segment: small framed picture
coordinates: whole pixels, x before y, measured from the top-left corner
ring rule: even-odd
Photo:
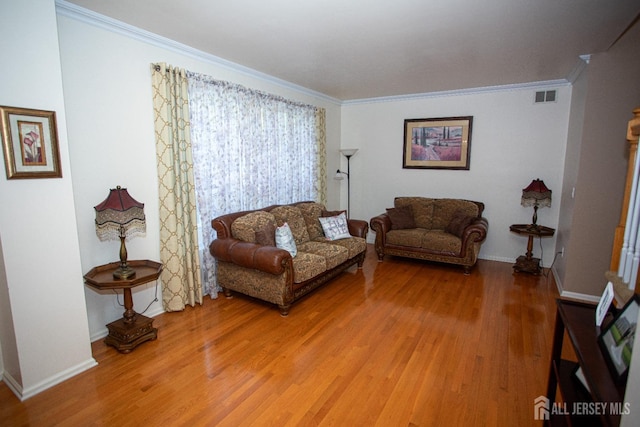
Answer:
[[[404,127],[403,168],[428,169],[447,169],[470,170],[470,158],[471,136],[473,116],[460,117],[433,118],[427,119],[405,119]]]
[[[0,118],[6,173],[7,179],[40,178],[57,178],[62,177],[57,134],[56,115],[54,111],[50,111],[0,106]]]
[[[627,375],[631,359],[637,323],[640,304],[640,300],[637,295],[634,295],[606,327],[599,336],[598,340],[605,357],[608,362],[615,379],[619,381],[623,380]]]

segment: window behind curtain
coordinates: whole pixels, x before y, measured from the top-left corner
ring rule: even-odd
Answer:
[[[201,257],[204,273],[205,292],[214,297],[219,290],[215,284],[215,263],[208,251],[208,246],[215,237],[215,232],[211,227],[211,220],[217,216],[235,211],[256,209],[274,204],[285,204],[307,200],[320,201],[324,199],[324,194],[320,194],[324,186],[318,184],[319,171],[324,171],[324,143],[319,142],[316,107],[299,103],[192,72],[187,72],[189,83],[189,101],[192,143],[200,235]]]

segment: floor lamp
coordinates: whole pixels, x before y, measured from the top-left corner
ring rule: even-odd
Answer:
[[[347,218],[350,218],[350,211],[351,213],[350,206],[350,159],[359,149],[341,149],[340,151],[347,159],[347,172],[343,172],[338,169],[334,178],[334,179],[339,180],[345,179],[342,175],[347,175],[348,191],[348,201]]]

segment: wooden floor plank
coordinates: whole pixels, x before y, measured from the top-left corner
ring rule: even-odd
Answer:
[[[121,354],[101,341],[92,344],[93,354],[99,365],[21,403],[4,384],[0,384],[0,426],[142,425],[149,426],[171,425],[234,426],[248,425],[307,426],[364,425],[393,426],[467,425],[531,426],[540,424],[533,419],[533,399],[545,393],[557,293],[552,277],[513,274],[511,264],[481,260],[468,277],[457,267],[389,257],[379,264],[370,245],[363,270],[353,268],[294,305],[288,317],[282,318],[275,306],[244,297],[208,299],[200,306],[157,316],[153,323],[159,330],[157,340],[143,344],[129,354]]]

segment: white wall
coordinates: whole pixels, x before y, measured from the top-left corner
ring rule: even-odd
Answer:
[[[391,207],[395,196],[415,196],[464,198],[484,202],[486,207],[484,215],[489,221],[489,233],[480,253],[480,258],[510,262],[526,252],[527,238],[509,232],[510,224],[531,222],[533,208],[523,208],[520,203],[523,188],[536,178],[542,179],[553,192],[552,208],[541,208],[538,213],[538,224],[557,228],[571,91],[570,85],[551,87],[557,90],[557,103],[534,104],[534,92],[543,87],[485,91],[380,102],[346,104],[343,108],[342,121],[342,146],[361,150],[351,159],[352,182],[351,193],[352,218],[369,219]],[[402,168],[404,119],[448,117],[453,116],[473,116],[470,170],[431,170]],[[543,264],[548,267],[553,260],[555,249],[555,237],[541,240],[544,251]],[[539,242],[534,245],[534,256],[540,257]]]
[[[58,24],[71,161],[74,167],[73,181],[82,268],[85,273],[95,266],[118,260],[119,242],[100,242],[95,234],[93,208],[107,196],[109,189],[119,185],[126,187],[135,199],[144,203],[147,222],[147,237],[131,239],[127,245],[129,259],[159,259],[158,199],[150,63],[163,62],[297,100],[326,108],[327,114],[327,131],[328,171],[336,171],[339,162],[340,106],[334,101],[277,81],[231,64],[226,66],[218,59],[105,18],[67,4],[60,4],[58,10]],[[123,311],[112,292],[99,293],[91,288],[85,288],[92,341],[106,335],[106,324],[121,317]],[[133,288],[134,309],[141,311],[155,298],[155,282]],[[338,208],[339,182],[328,179],[328,208]],[[152,304],[147,314],[152,315],[162,311],[161,302]]]
[[[4,382],[23,399],[96,364],[91,355],[73,196],[72,173],[69,155],[54,0],[0,2],[0,30],[4,59],[0,68],[0,103],[10,106],[56,111],[62,178],[9,180],[0,175],[0,192],[2,199],[0,226],[3,271],[0,275],[2,322],[0,329],[4,367]]]

